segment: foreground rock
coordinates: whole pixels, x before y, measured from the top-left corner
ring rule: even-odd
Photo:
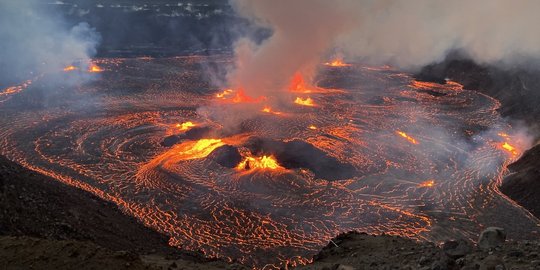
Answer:
[[[462,240],[454,241],[447,241],[440,247],[432,243],[420,242],[393,236],[376,236],[354,232],[350,232],[339,236],[332,240],[336,245],[330,243],[314,257],[313,263],[296,269],[326,270],[335,269],[387,269],[456,270],[479,270],[523,269],[527,270],[540,269],[540,241],[503,242],[495,248],[488,251],[475,246],[478,243],[468,243]],[[497,234],[496,240],[500,233],[499,229],[486,229],[484,237],[492,237],[493,232]]]
[[[0,156],[0,269],[169,269],[239,269],[237,265],[231,264],[221,261],[205,259],[202,255],[177,249],[168,245],[168,238],[146,227],[135,219],[124,214],[112,203],[107,202],[89,193],[63,184],[53,179],[26,169]]]
[[[93,269],[100,270],[104,269],[119,270],[124,269],[137,270],[141,269],[160,270],[170,269],[209,270],[227,269],[232,270],[249,269],[243,266],[235,264],[229,264],[222,261],[212,261],[198,262],[189,259],[175,258],[174,256],[152,255],[147,255],[141,256],[135,253],[127,251],[114,251],[94,244],[90,242],[70,240],[56,240],[25,237],[20,237],[0,236],[0,269],[38,269],[49,270]]]
[[[503,245],[506,239],[506,233],[504,229],[503,228],[495,227],[489,227],[483,231],[480,235],[478,242],[478,247],[483,250],[488,251],[494,249]]]
[[[510,173],[504,180],[500,189],[504,193],[535,215],[535,216],[540,217],[540,145],[536,145],[524,153],[521,158],[507,167]]]

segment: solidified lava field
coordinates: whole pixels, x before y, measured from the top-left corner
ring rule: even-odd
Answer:
[[[68,80],[74,71],[42,75],[20,85],[5,89],[0,95],[1,154],[29,168],[46,174],[115,202],[127,213],[136,217],[148,226],[170,236],[170,244],[185,249],[203,251],[207,256],[229,258],[257,268],[269,268],[307,263],[313,255],[333,237],[341,232],[353,230],[378,234],[384,233],[431,241],[461,237],[474,239],[483,226],[500,226],[507,229],[511,238],[526,238],[538,233],[539,221],[501,194],[497,188],[505,171],[505,166],[519,155],[522,147],[512,128],[497,113],[499,102],[478,92],[465,90],[458,84],[450,81],[443,85],[414,81],[409,74],[401,73],[388,67],[369,67],[357,64],[343,67],[322,66],[315,90],[296,93],[288,91],[282,101],[290,97],[290,102],[268,107],[263,100],[236,99],[234,94],[211,86],[202,69],[210,64],[227,64],[232,60],[225,56],[168,58],[99,59],[95,62],[104,70],[93,75],[95,80],[71,87],[55,88],[51,82],[58,79]],[[216,119],[236,120],[234,129]],[[242,118],[228,113],[241,111]]]

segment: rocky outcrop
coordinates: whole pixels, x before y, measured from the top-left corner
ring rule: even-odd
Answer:
[[[489,251],[503,245],[506,240],[506,233],[504,229],[503,228],[495,227],[489,227],[483,231],[482,232],[479,237],[478,243],[478,247],[483,250],[488,251]]]
[[[447,240],[441,246],[431,243],[415,241],[398,237],[385,235],[377,236],[354,232],[343,234],[335,238],[313,258],[313,263],[296,269],[326,270],[333,269],[400,269],[441,270],[469,270],[540,269],[540,241],[505,241],[504,229],[491,227],[483,231],[477,243],[471,243],[464,240]],[[485,248],[488,243],[489,249]]]
[[[537,145],[526,151],[519,160],[508,166],[510,172],[501,185],[500,190],[536,216],[540,218],[540,145]]]

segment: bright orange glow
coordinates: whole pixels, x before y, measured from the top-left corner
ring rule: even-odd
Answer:
[[[290,84],[289,89],[292,92],[307,93],[311,93],[312,91],[306,84],[304,79],[301,73],[297,72],[293,77]]]
[[[203,158],[207,156],[218,147],[225,145],[226,144],[219,139],[202,139],[197,141],[182,144],[182,148],[180,149],[179,153],[182,157],[183,160]]]
[[[294,102],[295,103],[299,105],[306,106],[315,106],[314,101],[310,98],[309,97],[304,99],[297,97]]]
[[[502,133],[498,133],[498,135],[504,138],[509,138],[509,135],[506,133],[500,132]]]
[[[78,68],[72,65],[66,67],[62,70],[65,71],[67,71],[65,72],[70,71],[77,70]]]
[[[316,130],[318,128],[314,125],[310,125],[308,128],[312,130]]]
[[[511,145],[507,142],[505,142],[500,145],[501,147],[501,148],[515,156],[517,156],[519,153],[515,147]]]
[[[324,65],[330,66],[333,67],[341,67],[352,66],[349,64],[345,63],[340,59],[337,59],[333,60],[334,61],[324,63]]]
[[[271,107],[267,106],[265,106],[261,111],[261,112],[274,114],[279,115],[283,114],[281,113],[283,112],[279,112],[273,111]]]
[[[22,91],[28,87],[32,84],[32,80],[28,80],[18,85],[9,87],[4,89],[3,91],[0,91],[0,97],[13,95]],[[5,99],[1,99],[3,100],[0,100],[0,103],[5,101]]]
[[[277,161],[273,156],[267,156],[265,155],[261,157],[250,157],[252,156],[245,157],[245,159],[237,165],[237,169],[240,170],[250,170],[265,169],[269,169],[274,170],[282,168]]]
[[[253,98],[245,94],[244,90],[242,89],[236,90],[236,91],[231,89],[227,89],[217,94],[216,93],[216,97],[230,102],[237,103],[254,103],[259,102],[266,99],[264,98],[266,97]],[[234,97],[232,95],[235,93]]]
[[[98,66],[94,64],[91,64],[88,70],[88,71],[94,73],[101,72],[104,70]]]
[[[411,137],[407,134],[404,132],[397,130],[399,131],[396,131],[397,134],[406,139],[411,143],[414,144],[418,144],[418,143],[415,139]]]
[[[235,103],[253,102],[256,100],[246,95],[243,90],[238,90],[236,94],[232,101]]]
[[[182,131],[186,131],[196,126],[193,122],[189,121],[187,122],[176,124],[176,127],[180,129]]]
[[[435,181],[433,180],[429,180],[425,181],[419,184],[419,187],[431,187],[435,186]]]
[[[233,93],[233,90],[231,89],[227,89],[221,92],[216,94],[216,97],[219,98],[223,99],[227,96]]]

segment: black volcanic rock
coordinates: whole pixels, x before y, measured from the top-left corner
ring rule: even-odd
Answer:
[[[323,151],[312,145],[306,142],[298,140],[294,140],[289,142],[284,142],[260,138],[252,138],[245,144],[255,155],[271,154],[275,156],[279,163],[286,168],[305,168],[310,170],[314,173],[316,177],[328,180],[340,180],[354,177],[357,173],[356,168],[350,164],[341,162],[337,159],[327,154]]]
[[[175,135],[172,135],[165,137],[161,143],[161,145],[166,147],[170,147],[174,145],[180,141],[181,141],[181,138],[179,136]]]
[[[183,139],[196,140],[198,140],[209,136],[212,131],[213,130],[209,127],[195,127],[187,131],[182,135],[179,136]]]
[[[540,145],[536,145],[536,146],[526,151],[520,159],[507,167],[511,173],[505,178],[500,188],[501,191],[534,214],[535,216],[540,217]]]
[[[172,135],[165,137],[161,143],[161,145],[166,147],[170,147],[178,143],[183,140],[199,140],[203,138],[208,137],[212,131],[213,130],[209,127],[196,127],[189,130],[182,134],[176,135]]]
[[[215,149],[209,156],[210,159],[212,159],[216,162],[222,166],[229,168],[234,168],[241,162],[242,158],[237,148],[233,146],[229,145],[225,145]]]
[[[539,68],[525,67],[502,68],[494,66],[481,65],[467,59],[450,56],[448,59],[440,63],[429,65],[425,67],[415,76],[418,80],[435,82],[444,84],[447,78],[457,82],[463,85],[465,89],[471,90],[475,90],[495,98],[500,101],[502,105],[499,110],[502,115],[518,120],[522,120],[533,126],[538,127],[538,121],[537,120],[540,115],[540,108],[538,105],[540,102],[540,72]]]
[[[57,240],[77,240],[88,241],[114,251],[125,250],[144,254],[159,252],[165,254],[181,254],[179,250],[168,245],[168,238],[146,227],[134,218],[124,215],[120,209],[114,204],[103,200],[85,191],[61,183],[56,180],[29,170],[0,156],[0,235],[21,236],[27,236]]]

